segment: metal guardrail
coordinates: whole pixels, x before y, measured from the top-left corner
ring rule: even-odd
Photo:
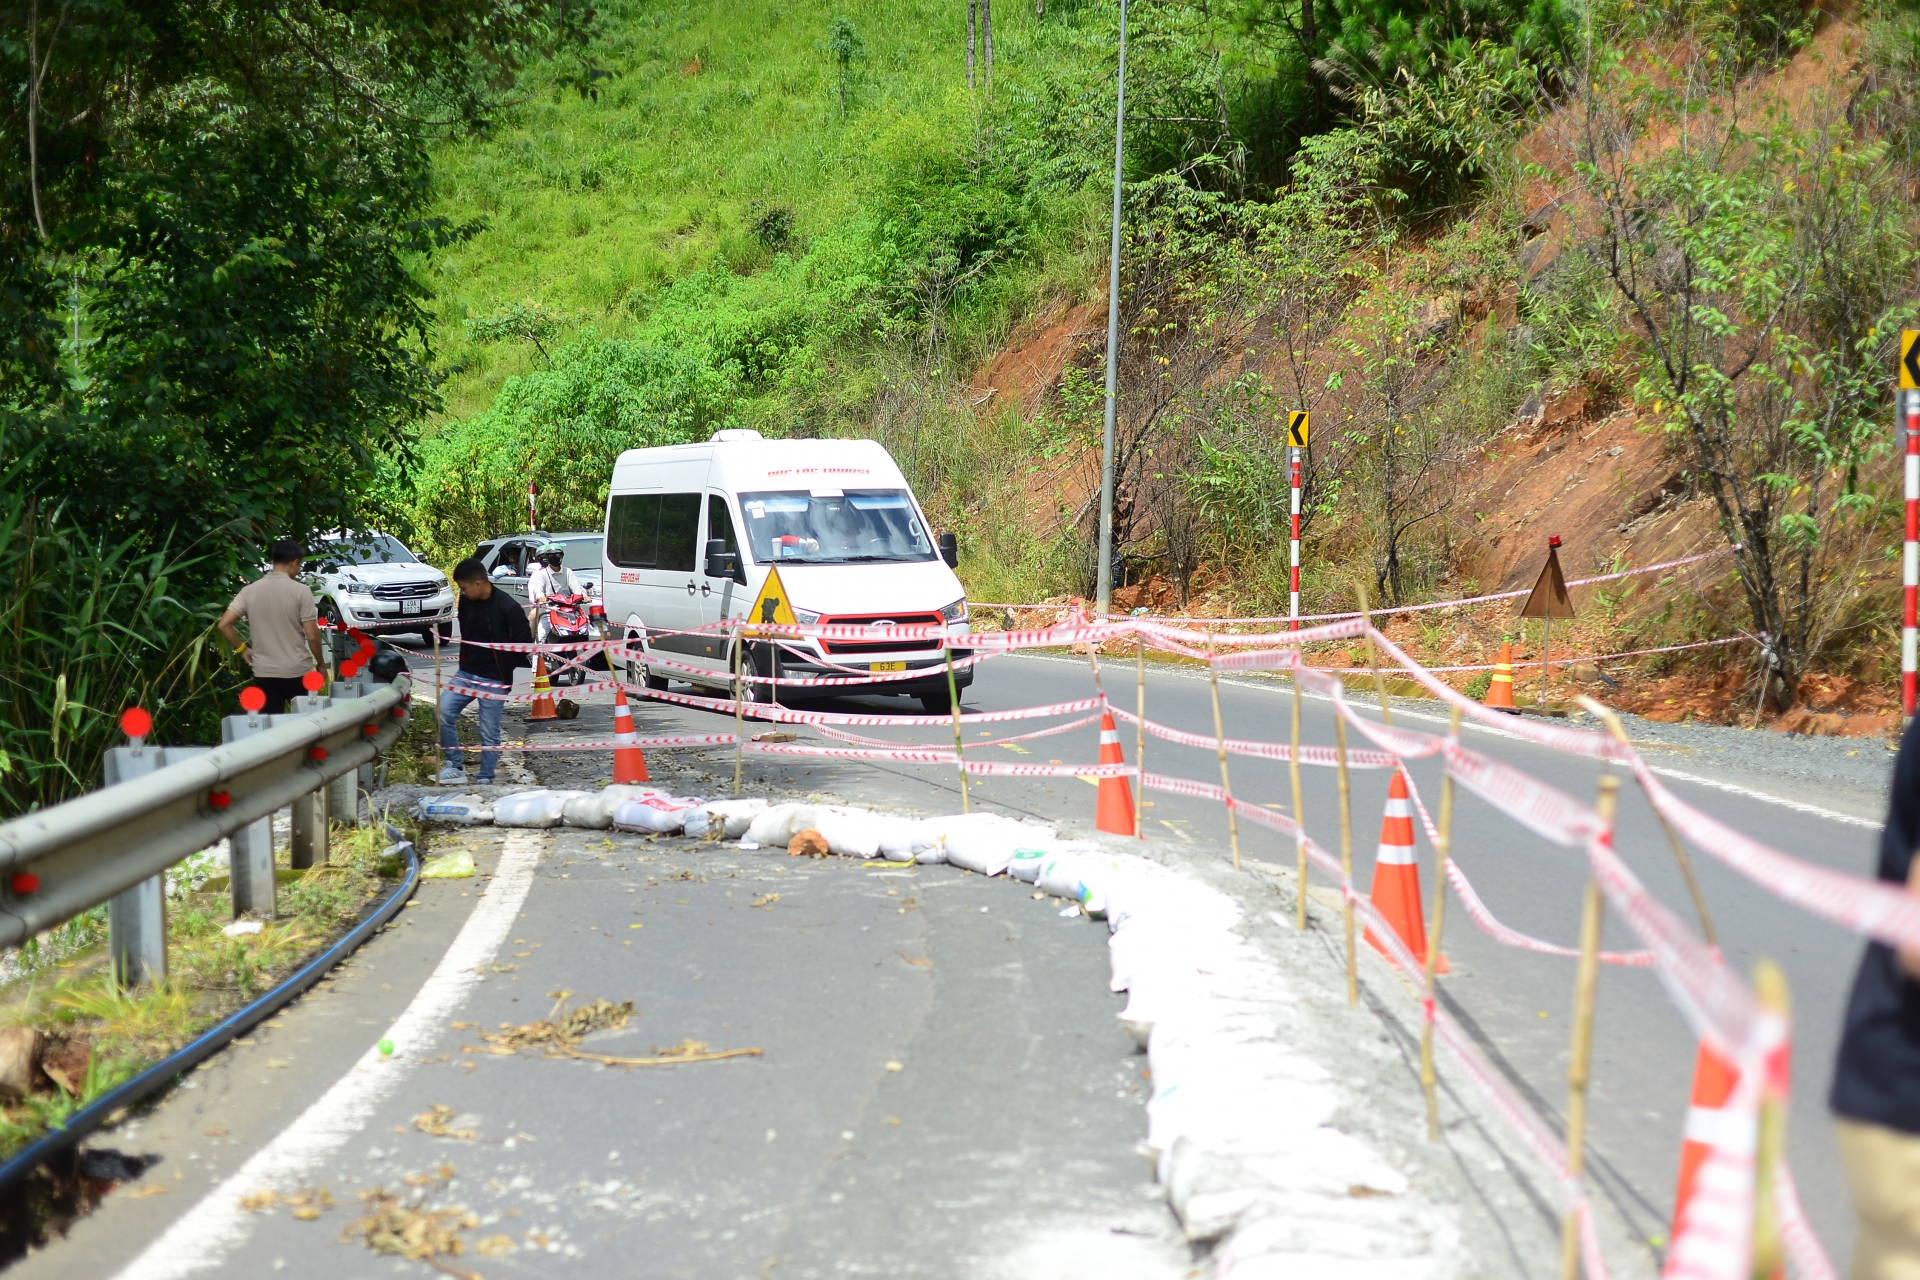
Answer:
[[[389,684],[336,680],[334,698],[299,698],[293,714],[231,716],[223,724],[225,744],[210,748],[123,747],[109,752],[108,777],[121,779],[100,790],[0,825],[0,946],[15,946],[110,899],[110,928],[116,971],[126,984],[165,975],[163,875],[169,867],[224,838],[231,838],[231,883],[236,913],[273,915],[274,879],[269,823],[276,810],[294,807],[294,865],[326,860],[326,788],[344,792],[350,818],[357,818],[357,797],[350,777],[385,751],[405,728],[412,679],[402,675]]]

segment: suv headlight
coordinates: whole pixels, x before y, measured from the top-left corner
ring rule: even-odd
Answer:
[[[350,595],[371,596],[373,589],[371,585],[357,580],[348,580],[345,585],[347,591]]]
[[[953,623],[967,620],[967,609],[966,602],[963,598],[938,610],[944,622]]]
[[[819,612],[795,608],[791,610],[799,625],[812,626],[817,624],[821,616]]]

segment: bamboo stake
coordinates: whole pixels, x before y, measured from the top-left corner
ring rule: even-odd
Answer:
[[[970,796],[968,778],[964,762],[964,743],[960,717],[961,711],[954,674],[950,645],[943,645],[953,724],[957,767],[958,771],[963,813],[970,813]]]
[[[1437,1077],[1434,1064],[1433,1037],[1434,1006],[1437,999],[1437,966],[1440,955],[1447,893],[1447,873],[1454,792],[1454,780],[1450,769],[1444,772],[1441,789],[1437,839],[1435,843],[1436,873],[1425,966],[1425,1020],[1422,1031],[1421,1058],[1421,1076],[1426,1099],[1429,1142],[1439,1141],[1439,1122],[1437,1099]],[[1456,705],[1450,719],[1449,736],[1457,741],[1463,712]]]
[[[1782,1275],[1784,1266],[1775,1191],[1774,1168],[1785,1151],[1785,1099],[1770,1089],[1762,1094],[1755,1158],[1756,1174],[1752,1276],[1769,1277]],[[1791,1008],[1786,976],[1775,961],[1762,957],[1754,968],[1754,989],[1759,1004],[1786,1020]]]
[[[1384,723],[1390,727],[1393,723],[1392,714],[1385,684],[1379,665],[1377,652],[1373,637],[1366,589],[1363,584],[1357,588],[1359,610],[1364,624],[1367,629],[1366,640],[1368,659],[1382,712]]]
[[[1146,738],[1144,652],[1144,638],[1137,635],[1137,728],[1136,767],[1140,770],[1135,791],[1136,836],[1144,841],[1147,837],[1144,828],[1144,794],[1145,790],[1144,751]]]
[[[736,764],[733,787],[733,793],[737,798],[742,786],[744,726],[744,704],[743,655],[745,639],[745,626],[736,631],[734,643],[734,698],[736,706]]]
[[[1546,709],[1548,698],[1548,680],[1550,668],[1550,638],[1551,616],[1543,617],[1543,649],[1539,703],[1541,710]]]
[[[1237,825],[1237,815],[1233,808],[1227,751],[1224,745],[1224,730],[1218,686],[1217,669],[1214,664],[1215,646],[1211,629],[1208,633],[1209,671],[1213,714],[1216,727],[1217,750],[1223,788],[1227,801],[1233,869],[1238,872],[1241,868],[1241,856]]]
[[[1296,837],[1297,872],[1296,891],[1296,928],[1304,932],[1307,926],[1308,859],[1306,851],[1302,791],[1299,758],[1301,746],[1301,690],[1298,672],[1299,655],[1296,651],[1295,667],[1292,674],[1293,692],[1291,718],[1291,747],[1289,766],[1293,803],[1293,817],[1298,829]]]
[[[1717,948],[1716,932],[1690,858],[1683,844],[1664,815],[1656,809],[1654,813],[1666,835],[1687,884],[1701,924],[1704,939],[1710,947]],[[1582,695],[1577,700],[1583,708],[1600,719],[1608,728],[1611,735],[1622,745],[1631,746],[1630,740],[1616,712],[1588,696]]]
[[[1569,1090],[1567,1132],[1569,1178],[1576,1183],[1583,1174],[1586,1119],[1603,900],[1597,877],[1590,872],[1582,906],[1581,951],[1577,969],[1572,1039],[1568,1075]],[[1562,1220],[1561,1280],[1580,1280],[1577,1214],[1570,1212]],[[1596,809],[1603,828],[1602,839],[1611,842],[1617,803],[1618,779],[1610,775],[1600,778]]]
[[[1354,910],[1351,894],[1353,869],[1350,793],[1346,729],[1343,717],[1336,706],[1335,727],[1340,805],[1341,855],[1343,879],[1343,909],[1344,941],[1347,970],[1347,997],[1350,1006],[1357,1006],[1357,965]]]
[[[435,746],[443,769],[447,762],[445,749],[441,746],[442,736],[441,702],[442,696],[442,680],[440,634],[437,623],[433,629],[434,699]]]

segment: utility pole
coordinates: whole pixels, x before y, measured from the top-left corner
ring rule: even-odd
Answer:
[[[1119,0],[1119,32],[1113,199],[1110,245],[1109,309],[1105,377],[1105,400],[1096,604],[1100,614],[1111,612],[1113,583],[1113,517],[1115,482],[1116,415],[1124,124],[1127,0]]]

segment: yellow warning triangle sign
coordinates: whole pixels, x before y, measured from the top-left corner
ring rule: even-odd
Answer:
[[[797,620],[792,610],[789,597],[776,567],[770,566],[765,580],[747,615],[748,622],[759,623],[796,624]]]

